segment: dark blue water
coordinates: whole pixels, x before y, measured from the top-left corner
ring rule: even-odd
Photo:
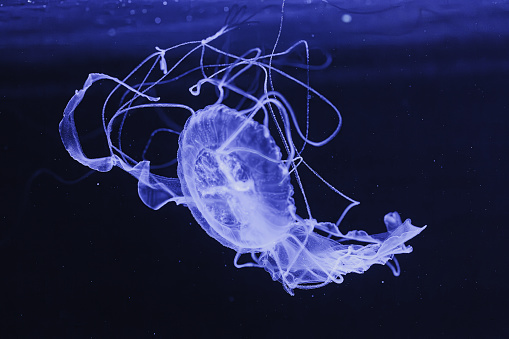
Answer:
[[[343,114],[343,128],[335,140],[324,149],[306,149],[306,160],[341,191],[362,202],[343,221],[343,230],[360,228],[372,233],[383,232],[383,214],[395,210],[418,226],[429,225],[423,233],[409,242],[415,252],[399,256],[403,274],[396,279],[386,267],[376,265],[362,275],[348,274],[343,284],[289,295],[262,270],[233,268],[234,253],[206,235],[185,207],[169,205],[158,211],[149,210],[138,198],[135,180],[120,170],[94,175],[68,186],[40,169],[48,169],[64,179],[76,179],[88,171],[69,156],[61,142],[57,127],[66,104],[92,71],[123,77],[157,46],[164,47],[210,36],[237,12],[252,21],[233,33],[231,50],[237,52],[258,46],[270,53],[277,37],[281,15],[281,1],[130,1],[6,1],[0,2],[0,146],[2,169],[0,204],[0,337],[82,338],[190,338],[231,337],[235,338],[383,336],[396,338],[505,337],[509,334],[503,318],[509,291],[505,279],[508,206],[506,197],[509,142],[509,5],[508,1],[466,3],[458,1],[286,1],[279,48],[286,48],[302,38],[310,42],[312,62],[329,53],[334,59],[326,71],[310,72],[311,85],[332,100]],[[324,186],[308,189],[311,207],[320,221],[338,218],[337,203],[323,194]],[[328,121],[314,121],[314,129],[329,128]],[[177,152],[174,145],[168,145],[169,153]]]

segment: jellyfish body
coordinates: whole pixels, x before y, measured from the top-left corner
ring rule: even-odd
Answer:
[[[223,105],[214,105],[205,108],[188,119],[179,139],[178,162],[178,175],[187,204],[193,215],[207,233],[224,245],[242,253],[252,251],[261,251],[269,247],[287,233],[294,216],[295,207],[292,198],[293,190],[287,168],[282,164],[280,151],[266,127]]]
[[[387,232],[373,236],[361,231],[354,231],[343,235],[334,223],[319,223],[313,219],[302,219],[297,215],[293,199],[293,190],[287,168],[283,165],[279,148],[264,126],[223,105],[213,105],[205,108],[189,118],[179,140],[178,163],[178,174],[187,205],[198,222],[209,235],[224,245],[237,251],[236,263],[241,253],[253,253],[253,262],[238,267],[256,266],[266,269],[275,280],[280,280],[290,294],[294,288],[316,288],[332,281],[341,282],[343,275],[351,272],[362,273],[373,264],[384,264],[396,254],[407,253],[413,249],[403,244],[423,230],[412,225],[409,219],[403,224],[397,212],[389,213],[385,218]],[[366,243],[366,245],[346,245],[314,232],[315,228],[343,240],[353,240]]]
[[[307,54],[307,42],[299,41],[286,51],[264,55],[255,48],[238,57],[211,45],[214,40],[230,30],[226,25],[213,36],[201,41],[189,42],[163,50],[159,48],[123,80],[102,74],[90,74],[82,90],[77,91],[66,107],[60,126],[62,142],[72,157],[84,165],[99,171],[108,171],[114,166],[120,167],[137,178],[139,196],[146,205],[155,210],[171,201],[188,206],[196,220],[207,233],[223,245],[236,250],[235,267],[262,267],[292,295],[295,288],[307,289],[319,287],[332,282],[341,283],[344,275],[351,272],[362,273],[374,264],[389,264],[395,275],[399,275],[399,266],[388,263],[396,254],[412,252],[412,248],[404,243],[424,230],[412,225],[409,219],[402,223],[398,213],[392,212],[385,216],[386,232],[369,236],[365,231],[351,231],[345,234],[341,233],[338,226],[348,210],[359,203],[345,196],[324,180],[304,162],[301,152],[296,151],[290,126],[292,121],[298,135],[307,144],[321,146],[329,142],[338,132],[341,125],[341,115],[333,104],[307,84],[292,77],[272,65],[272,59],[289,53],[299,46],[304,46]],[[125,152],[121,144],[123,126],[128,114],[144,109],[186,109],[190,114],[181,133],[167,128],[166,132],[179,134],[177,161],[177,179],[153,173],[150,162],[144,158],[136,159]],[[311,141],[300,128],[290,103],[273,88],[271,72],[275,72],[297,83],[326,103],[338,119],[337,128],[322,141]],[[98,80],[112,80],[118,84],[103,104],[103,126],[110,152],[108,156],[100,158],[88,158],[82,149],[74,118],[75,111],[90,86]],[[298,174],[297,159],[301,161],[330,188],[351,202],[336,223],[316,221],[311,215],[309,205],[307,218],[300,217],[297,213],[293,197],[294,189],[291,182],[292,172],[304,197],[306,197]],[[212,85],[217,91],[217,100],[206,107],[196,110],[182,103],[160,102],[160,98],[147,94],[164,84],[170,84],[184,77],[198,74],[198,81],[190,89],[191,94],[199,96],[203,85]],[[261,69],[261,91],[259,95],[236,85],[236,80],[251,68]],[[113,93],[121,89],[125,91],[120,106],[111,117],[107,117],[106,109]],[[252,103],[239,110],[225,105],[228,90]],[[168,67],[165,54],[181,47],[191,48],[174,66]],[[200,55],[199,66],[184,72],[177,72],[175,68],[194,53]],[[141,83],[130,84],[133,74],[143,65],[155,59],[153,65]],[[203,57],[206,50],[227,57],[229,61],[206,66]],[[270,121],[277,127],[284,150],[279,148],[269,130]],[[158,63],[162,74],[154,81],[147,80]],[[251,254],[251,261],[240,265],[239,260],[242,254]],[[257,115],[264,115],[262,124],[253,118]],[[150,146],[154,131],[145,148]]]

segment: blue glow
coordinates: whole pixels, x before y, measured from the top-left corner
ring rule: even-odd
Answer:
[[[351,272],[362,273],[374,264],[388,264],[395,275],[399,275],[399,266],[393,255],[413,251],[404,243],[424,230],[412,225],[409,219],[403,222],[397,212],[388,213],[384,219],[387,232],[369,236],[365,231],[353,231],[343,234],[338,227],[349,209],[358,204],[323,179],[303,158],[302,151],[306,145],[320,147],[330,142],[340,130],[342,120],[338,109],[326,98],[309,85],[309,52],[307,42],[299,41],[284,51],[265,54],[257,47],[238,55],[222,49],[214,43],[234,28],[226,26],[205,40],[187,42],[165,49],[158,48],[122,80],[99,72],[90,74],[81,90],[77,91],[66,107],[60,126],[60,134],[66,149],[75,160],[97,171],[106,172],[118,166],[138,179],[138,194],[147,207],[157,210],[169,202],[187,206],[203,229],[223,245],[236,251],[235,267],[262,267],[292,295],[295,288],[308,289],[320,287],[332,282],[341,283],[344,275]],[[106,99],[102,109],[103,127],[109,151],[106,157],[89,158],[84,154],[73,114],[87,91],[94,83],[105,80],[117,83]],[[182,131],[172,128],[161,128],[154,130],[145,145],[142,157],[138,159],[128,154],[122,141],[125,125],[131,116],[143,112],[149,120],[152,116],[146,110],[153,112],[187,112],[188,118]],[[334,192],[350,202],[335,222],[319,222],[313,218],[299,173],[303,168],[309,170]],[[154,173],[155,167],[144,156],[158,133],[179,134],[177,161],[178,179]],[[162,85],[175,85],[193,78],[193,83],[189,88],[190,94],[199,98],[207,90],[214,89],[214,100],[199,110],[182,103],[168,101],[154,95]],[[330,111],[330,119],[336,124],[329,135],[320,140],[312,140],[309,136],[310,96],[320,99]],[[304,89],[308,95],[306,113],[306,125],[301,127],[290,102],[276,90],[275,75],[290,81]],[[306,63],[293,65],[308,73],[307,81],[300,80],[277,67],[276,60],[286,57],[297,50],[305,51]],[[293,194],[292,177],[300,188],[307,210],[307,219],[297,215]],[[108,107],[113,105],[111,97],[122,92],[120,104],[110,116]],[[296,148],[291,130],[303,141],[303,146]],[[251,262],[240,264],[239,260],[242,254],[250,254]],[[272,131],[277,131],[278,142],[274,139]],[[174,160],[159,167],[172,166]],[[149,70],[140,76],[144,67]],[[247,76],[252,77],[245,86]],[[395,265],[388,263],[393,258]]]

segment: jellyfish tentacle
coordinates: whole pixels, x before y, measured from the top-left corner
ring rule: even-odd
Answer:
[[[394,254],[410,253],[412,248],[404,243],[416,236],[426,228],[413,226],[409,219],[384,233],[375,235],[369,235],[363,231],[351,231],[346,234],[342,234],[334,223],[318,223],[314,220],[309,219],[302,222],[295,223],[287,237],[284,238],[273,247],[261,255],[263,259],[256,262],[255,266],[261,266],[270,273],[273,279],[282,282],[287,292],[293,295],[293,289],[310,289],[320,287],[332,282],[340,284],[345,274],[352,273],[363,273],[374,264],[388,264],[395,276],[399,276],[399,264],[396,260],[393,265],[387,262],[394,258]],[[335,240],[312,231],[314,227],[341,239]],[[352,240],[365,245],[341,243],[347,240]],[[251,265],[244,265],[239,267],[248,267]]]

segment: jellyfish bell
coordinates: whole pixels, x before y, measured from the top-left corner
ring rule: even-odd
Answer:
[[[262,267],[292,295],[295,288],[307,289],[320,287],[332,282],[340,283],[348,272],[362,273],[374,264],[387,264],[397,276],[400,269],[394,255],[413,251],[404,243],[424,230],[412,225],[409,219],[403,222],[397,212],[385,215],[386,232],[369,236],[365,231],[353,231],[343,234],[338,227],[349,209],[358,204],[328,183],[305,162],[301,150],[297,152],[292,136],[294,132],[306,144],[319,147],[331,141],[341,128],[341,116],[337,108],[326,98],[310,86],[275,67],[272,63],[273,58],[287,55],[300,46],[308,53],[306,41],[299,41],[285,51],[263,55],[260,49],[254,48],[241,55],[232,54],[213,45],[216,38],[231,31],[227,25],[210,37],[199,41],[188,42],[166,49],[157,48],[156,52],[147,58],[122,80],[103,74],[91,73],[81,90],[76,91],[64,111],[64,116],[60,124],[60,133],[64,146],[73,158],[92,169],[104,172],[118,166],[138,179],[138,194],[145,204],[156,211],[169,202],[186,205],[196,220],[207,233],[223,245],[236,251],[235,267]],[[121,142],[124,124],[128,115],[147,110],[165,109],[186,111],[190,115],[181,131],[165,128],[154,131],[145,146],[145,150],[150,147],[154,134],[160,131],[179,134],[177,157],[177,178],[155,174],[150,162],[143,155],[137,158],[129,154]],[[102,111],[104,133],[110,151],[108,157],[88,158],[83,151],[74,118],[75,110],[95,81],[112,80],[116,85],[104,103]],[[324,102],[337,118],[337,126],[325,139],[316,141],[308,137],[308,125],[302,130],[292,106],[283,95],[274,89],[271,73],[276,73],[295,83]],[[336,222],[319,222],[312,217],[299,173],[298,164],[303,165],[336,193],[351,202]],[[216,91],[215,101],[197,110],[183,103],[166,101],[167,92],[160,89],[190,75],[198,79],[189,90],[193,96],[200,96],[204,86],[212,86]],[[297,213],[293,196],[292,176],[298,185],[308,212],[307,219]],[[238,79],[254,68],[262,79],[253,79],[255,86],[247,89],[240,87]],[[111,116],[106,115],[113,93],[124,91],[120,105]],[[184,71],[177,70],[184,60],[194,55],[198,56],[197,66]],[[182,57],[173,65],[168,63],[167,54],[175,52],[182,47],[187,48]],[[204,60],[205,53],[214,53],[228,61],[208,65]],[[242,98],[243,103],[236,109],[226,104],[230,92]],[[152,64],[142,83],[133,74],[143,66]],[[240,263],[241,254],[250,254],[250,262]],[[278,134],[272,134],[269,128],[271,123]],[[272,135],[278,135],[278,144]],[[149,95],[157,91],[159,96]],[[394,258],[394,266],[388,262]]]
[[[224,245],[240,252],[261,251],[277,241],[286,233],[295,215],[295,209],[292,198],[293,190],[287,168],[281,161],[282,154],[266,127],[238,112],[220,104],[204,108],[188,119],[179,139],[178,162],[178,174],[187,205],[195,218],[207,233]]]

